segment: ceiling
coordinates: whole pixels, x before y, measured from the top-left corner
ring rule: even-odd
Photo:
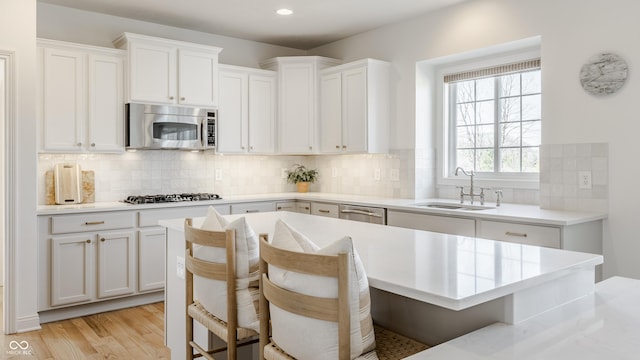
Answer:
[[[88,0],[37,0],[41,2],[183,28],[306,50],[353,35],[449,6],[472,0],[279,0]],[[293,15],[285,16],[275,15],[275,9],[288,8],[294,11]]]

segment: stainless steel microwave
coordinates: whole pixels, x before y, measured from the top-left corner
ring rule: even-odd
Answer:
[[[155,105],[136,103],[128,103],[126,107],[125,145],[126,149],[169,149],[192,150],[207,150],[216,148],[217,116],[217,110],[200,108],[162,105]]]

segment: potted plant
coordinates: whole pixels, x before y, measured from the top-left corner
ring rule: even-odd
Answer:
[[[309,183],[312,183],[316,181],[318,173],[316,169],[308,169],[303,165],[299,164],[295,164],[291,169],[287,171],[287,182],[290,183],[296,184],[298,192],[307,192]]]

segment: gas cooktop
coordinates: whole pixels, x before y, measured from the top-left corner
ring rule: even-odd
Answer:
[[[149,195],[143,195],[129,196],[122,202],[133,204],[146,204],[165,203],[178,202],[195,201],[214,200],[218,200],[222,199],[218,194],[208,193],[183,193],[179,194],[171,194]]]

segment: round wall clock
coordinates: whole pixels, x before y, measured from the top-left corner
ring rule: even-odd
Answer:
[[[611,53],[600,53],[590,58],[582,67],[580,73],[580,82],[585,91],[596,96],[605,96],[614,93],[624,85],[628,75],[628,67],[626,62],[618,55]]]

